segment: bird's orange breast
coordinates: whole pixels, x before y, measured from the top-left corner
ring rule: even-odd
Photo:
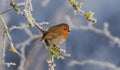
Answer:
[[[68,31],[66,30],[60,30],[64,38],[66,39],[68,35]]]

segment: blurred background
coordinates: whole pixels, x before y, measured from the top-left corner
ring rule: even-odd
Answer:
[[[68,65],[70,61],[74,60],[81,61],[90,59],[99,61],[108,62],[114,64],[119,67],[120,65],[120,47],[105,36],[101,34],[99,34],[89,30],[87,31],[83,30],[71,29],[71,31],[67,40],[64,44],[60,45],[61,46],[65,46],[65,48],[66,52],[71,54],[71,57],[65,57],[65,59],[64,60],[58,59],[60,60],[55,59],[55,61],[56,65],[55,70],[111,70],[108,68],[104,68],[99,66],[93,65],[88,65],[90,64],[80,66],[78,65],[72,66],[72,67]],[[66,16],[70,18],[71,18],[72,23],[78,27],[82,25],[86,25],[87,23],[87,21],[83,16],[79,15],[75,15],[73,9],[68,2],[68,0],[33,0],[32,2],[33,6],[33,10],[32,14],[36,21],[39,22],[44,22],[42,21],[49,22],[49,24],[47,25],[42,25],[43,28],[46,29],[55,24],[60,24],[58,23],[66,22],[67,24]],[[94,15],[97,20],[97,22],[94,26],[100,29],[101,29],[105,28],[103,26],[104,22],[108,22],[109,24],[109,30],[113,36],[119,37],[120,39],[120,4],[120,0],[76,0],[76,1],[85,3],[82,7],[82,8],[85,12],[92,11],[96,14]],[[30,44],[26,45],[25,49],[26,59],[24,66],[24,70],[48,70],[48,66],[47,61],[49,58],[49,53],[47,49],[45,47],[44,43],[40,41],[35,41],[37,42],[30,42]],[[7,24],[8,28],[12,27],[13,26],[19,26],[24,23],[25,25],[26,23],[27,25],[26,20],[23,16],[19,15],[14,11],[11,11],[3,15]],[[14,62],[18,65],[9,67],[4,66],[2,70],[18,70],[20,63],[21,60],[20,59],[16,54],[10,52],[9,49],[9,45],[7,45],[5,62]],[[10,34],[12,38],[14,44],[16,45],[30,38],[29,37],[24,30],[21,30],[17,29],[12,31],[11,30]],[[1,12],[10,8],[9,4],[9,0],[0,0],[0,12]],[[38,28],[29,28],[30,31],[34,34],[40,34],[40,32],[36,29]],[[23,0],[15,0],[15,2],[21,2],[25,0]],[[20,49],[21,48],[17,48],[18,51],[21,52]],[[2,48],[0,48],[0,52],[1,50]],[[2,47],[2,43],[1,46]]]

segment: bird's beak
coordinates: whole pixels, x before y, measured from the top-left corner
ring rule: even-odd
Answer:
[[[70,30],[67,31],[70,32]]]

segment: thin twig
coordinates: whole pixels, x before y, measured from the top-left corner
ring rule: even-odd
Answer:
[[[8,66],[9,67],[12,65],[16,65],[16,64],[11,62],[9,63],[8,63],[4,61],[5,57],[5,49],[6,51],[5,39],[4,39],[6,34],[6,36],[7,36],[9,41],[11,44],[12,45],[13,45],[10,35],[9,36],[7,25],[5,23],[5,21],[4,21],[2,16],[0,14],[0,18],[4,27],[3,40],[4,41],[3,44],[4,47],[3,52],[3,61],[2,62],[3,64]],[[17,52],[17,51],[16,50],[16,52]]]
[[[70,66],[79,65],[83,66],[82,65],[90,64],[88,65],[95,65],[96,67],[96,65],[100,66],[104,68],[109,68],[111,70],[120,70],[120,67],[118,67],[114,64],[107,62],[100,61],[94,60],[89,60],[79,61],[73,60],[69,62],[68,65]]]
[[[102,29],[100,29],[96,27],[92,24],[88,22],[88,24],[86,25],[80,25],[79,27],[73,24],[71,20],[73,20],[68,16],[64,17],[66,18],[67,22],[69,22],[70,27],[73,29],[85,30],[89,30],[99,34],[102,34],[103,35],[112,41],[119,46],[117,47],[120,47],[120,38],[111,34],[111,32],[109,30],[109,24],[108,23],[104,23],[104,28]]]
[[[0,16],[1,15],[8,12],[12,10],[12,8],[9,9],[2,12],[0,12]]]
[[[49,66],[48,64],[49,67],[49,70],[54,70],[55,66],[54,60],[54,56],[51,52],[50,55],[50,59],[48,61]],[[49,48],[50,46],[50,42],[49,44],[48,40],[44,40],[47,47]]]
[[[22,56],[15,48],[10,35],[8,29],[7,25],[6,25],[5,21],[4,21],[2,16],[0,16],[0,18],[4,27],[4,32],[7,37],[10,44],[10,49],[12,49],[11,53],[12,52],[15,52],[17,54],[22,58],[23,58],[24,61],[24,58]]]
[[[46,31],[42,29],[43,28],[36,23],[33,23],[43,34],[47,32]]]

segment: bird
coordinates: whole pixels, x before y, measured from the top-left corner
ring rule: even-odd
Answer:
[[[68,36],[69,31],[70,33],[69,26],[67,23],[59,23],[61,24],[54,25],[50,27],[47,31],[43,30],[42,31],[40,27],[39,29],[43,32],[43,34],[41,38],[41,42],[43,40],[48,40],[52,45],[53,43],[53,47],[54,46],[61,44],[66,41],[66,40]]]

